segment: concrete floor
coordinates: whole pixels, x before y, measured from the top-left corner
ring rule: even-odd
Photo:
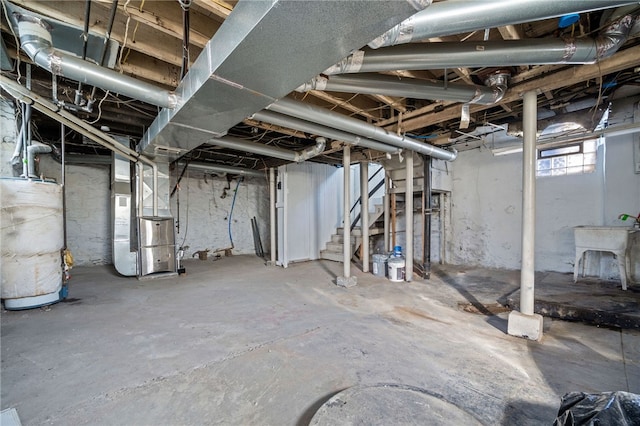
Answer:
[[[636,330],[614,330],[545,318],[545,336],[539,343],[506,336],[506,312],[491,316],[465,312],[458,305],[472,302],[489,303],[515,288],[513,272],[492,278],[492,273],[477,274],[486,285],[475,283],[475,289],[497,288],[496,292],[471,292],[470,271],[448,267],[437,270],[431,280],[397,284],[353,269],[359,286],[347,289],[334,286],[335,276],[342,271],[342,264],[325,261],[296,264],[286,269],[267,267],[256,256],[235,256],[214,261],[186,261],[187,275],[169,279],[142,281],[118,277],[110,267],[74,268],[69,300],[46,309],[2,312],[2,408],[15,407],[24,425],[55,424],[91,424],[166,425],[217,424],[306,425],[319,407],[335,393],[354,386],[390,383],[421,388],[466,412],[483,424],[552,424],[562,395],[572,390],[594,392],[620,390],[640,393],[640,332]]]

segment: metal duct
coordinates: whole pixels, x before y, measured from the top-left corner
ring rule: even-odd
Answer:
[[[35,158],[36,154],[45,153],[50,153],[52,150],[51,146],[43,144],[37,143],[39,144],[32,144],[27,147],[27,158],[28,176],[25,177],[34,178],[38,177],[36,173],[35,166]]]
[[[18,28],[22,50],[39,66],[48,70],[53,74],[68,78],[128,96],[155,105],[167,108],[175,108],[177,104],[177,97],[173,92],[161,89],[151,84],[126,76],[114,71],[64,53],[52,47],[52,38],[50,32],[50,27],[45,21],[33,16],[13,12],[12,17]]]
[[[348,93],[373,94],[419,99],[446,100],[477,104],[494,104],[502,98],[506,90],[506,76],[499,81],[500,84],[493,84],[495,79],[487,80],[487,87],[462,84],[448,84],[446,87],[439,83],[409,79],[401,79],[396,77],[373,74],[360,74],[351,76],[332,76],[328,78],[319,76],[297,88],[296,91],[303,92],[313,90],[323,90]]]
[[[486,1],[448,0],[434,4],[426,10],[419,12],[373,40],[368,44],[372,48],[376,48],[419,41],[425,39],[502,26],[552,18],[572,13],[579,13],[605,9],[639,3],[635,1],[601,0],[542,1],[538,0],[496,0]]]
[[[629,14],[613,22],[595,39],[539,39],[471,42],[467,43],[451,42],[424,43],[393,47],[371,51],[358,51],[326,70],[322,73],[328,75],[347,73],[361,73],[403,70],[418,70],[463,67],[477,67],[564,64],[584,64],[608,57],[614,54],[626,40],[637,19],[637,12],[633,15]]]
[[[318,138],[315,146],[306,150],[299,152],[289,150],[277,147],[231,137],[226,137],[222,138],[211,138],[208,143],[214,145],[238,151],[242,151],[280,159],[293,162],[301,162],[318,155],[324,150],[326,143],[325,138]]]
[[[256,177],[265,177],[267,172],[263,172],[255,170],[223,165],[210,164],[206,163],[189,162],[188,167],[194,170],[216,173],[223,173],[239,175],[243,176]]]
[[[200,54],[176,90],[181,104],[176,110],[162,110],[141,141],[142,151],[151,156],[165,156],[172,160],[208,141],[213,137],[219,137],[242,120],[288,94],[303,82],[308,80],[378,35],[415,13],[416,9],[409,1],[374,1],[356,0],[331,2],[330,7],[323,1],[247,1],[241,0]]]
[[[267,109],[284,114],[299,118],[305,120],[316,122],[322,125],[329,126],[348,132],[357,134],[405,149],[411,150],[426,155],[430,155],[436,158],[448,161],[453,161],[457,156],[457,152],[452,152],[430,145],[426,144],[414,139],[392,133],[383,128],[327,110],[323,108],[286,98],[283,98],[269,105]]]
[[[281,126],[325,137],[347,143],[356,146],[361,146],[387,153],[397,153],[401,151],[399,148],[359,136],[314,123],[271,111],[263,110],[252,115],[250,118],[263,122]]]

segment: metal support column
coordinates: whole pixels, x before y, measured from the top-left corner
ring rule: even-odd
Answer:
[[[389,178],[388,174],[385,170],[384,184],[384,188],[383,207],[384,216],[383,214],[384,222],[384,247],[383,251],[386,252],[391,250],[389,245],[390,241],[390,196],[389,189],[390,191]]]
[[[432,210],[433,206],[432,200],[431,161],[431,156],[423,156],[423,195],[422,199],[423,203],[422,209],[423,213],[423,263],[422,267],[423,271],[423,278],[428,279],[430,278],[431,263],[431,232]]]
[[[356,285],[357,281],[356,276],[352,277],[350,273],[351,259],[351,234],[350,230],[351,226],[350,213],[350,165],[351,161],[350,146],[345,144],[343,151],[343,217],[343,263],[343,276],[336,279],[336,284],[345,287],[351,287]]]
[[[405,275],[405,281],[410,282],[413,280],[413,257],[414,253],[413,246],[413,191],[414,193],[413,176],[414,170],[413,163],[413,151],[407,151],[405,154],[406,180],[405,205],[406,233],[406,246],[405,250],[406,254],[405,259],[406,270]]]
[[[270,205],[270,257],[269,266],[276,266],[276,253],[277,251],[276,246],[277,242],[276,231],[276,185],[275,168],[269,168],[269,183],[270,197],[269,201]]]
[[[508,334],[533,340],[538,340],[542,337],[543,329],[543,321],[542,316],[534,313],[534,292],[535,270],[534,254],[535,248],[535,197],[536,143],[537,121],[537,95],[535,91],[524,92],[523,99],[523,132],[524,136],[523,149],[523,181],[522,236],[522,253],[520,303],[520,312],[512,311],[509,316],[508,325]]]
[[[369,238],[369,198],[368,191],[369,193],[368,182],[368,162],[364,161],[360,163],[360,178],[361,200],[361,212],[362,248],[361,252],[362,254],[361,258],[362,262],[362,272],[369,272],[369,245],[370,247]]]

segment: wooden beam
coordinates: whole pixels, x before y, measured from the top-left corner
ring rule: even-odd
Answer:
[[[123,14],[131,16],[132,19],[153,29],[162,32],[180,40],[183,40],[183,30],[181,14],[181,9],[177,2],[157,1],[151,1],[141,4],[142,8],[131,5],[124,10],[124,3],[118,8]],[[190,39],[190,43],[200,48],[203,48],[220,26],[218,24],[193,11],[190,11],[190,30],[189,35]],[[94,4],[109,10],[112,4],[111,0],[94,0]],[[206,32],[199,30],[206,27]]]
[[[171,64],[180,66],[182,62],[182,52],[181,39],[156,31],[135,31],[136,20],[131,20],[127,33],[127,42],[125,47],[133,51],[137,51]],[[84,3],[76,1],[43,1],[15,0],[15,3],[22,7],[64,22],[80,27],[84,26]],[[109,18],[107,8],[94,8],[91,14],[90,31],[101,36],[105,34]],[[123,45],[127,18],[118,12],[110,37]],[[192,57],[197,57],[202,49],[194,48],[192,52]]]
[[[198,6],[207,11],[222,19],[223,20],[227,18],[233,9],[232,5],[222,0],[194,0],[194,3]]]
[[[366,96],[379,101],[400,112],[406,112],[407,110],[403,103],[404,98],[397,98],[389,96],[383,95],[370,94]]]
[[[265,123],[250,119],[246,119],[242,122],[250,126],[261,128],[261,129],[280,133],[295,137],[303,138],[307,139],[307,135],[303,132],[298,131],[275,125],[267,123]]]
[[[561,70],[543,77],[526,81],[509,89],[501,103],[518,102],[524,92],[535,90],[543,92],[573,85],[588,80],[636,66],[640,55],[640,45],[636,45],[595,64],[580,65]],[[455,119],[460,116],[459,108],[449,107],[439,112],[414,118],[409,120],[404,120],[403,127],[405,131],[411,131],[446,121]],[[471,105],[470,109],[472,113],[488,109],[496,105]]]
[[[370,113],[350,103],[345,100],[329,94],[325,92],[316,90],[313,90],[308,93],[317,98],[337,106],[341,108],[373,120],[377,120],[378,118]]]
[[[523,38],[521,30],[517,27],[513,25],[508,25],[506,26],[498,27],[498,30],[504,40],[518,40]]]

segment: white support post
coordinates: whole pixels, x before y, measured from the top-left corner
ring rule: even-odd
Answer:
[[[369,272],[369,219],[368,172],[368,162],[364,161],[360,163],[360,173],[361,195],[361,216],[362,242],[362,272]]]
[[[269,168],[269,180],[270,202],[270,262],[267,264],[270,266],[275,266],[276,264],[277,241],[276,230],[276,185],[275,168]]]
[[[351,261],[351,234],[350,229],[351,225],[350,214],[350,165],[351,161],[350,150],[350,145],[345,144],[343,151],[343,170],[344,174],[343,179],[343,198],[344,202],[343,209],[343,260],[344,264],[342,277],[337,277],[336,284],[343,287],[351,287],[356,285],[357,281],[356,277],[352,277],[350,273]]]
[[[388,175],[385,170],[384,185],[385,190],[383,198],[384,226],[384,251],[390,251],[390,190],[390,180]]]
[[[535,195],[536,183],[535,179],[536,161],[537,115],[537,95],[535,91],[524,92],[523,99],[523,173],[522,236],[522,248],[520,302],[520,312],[512,311],[509,316],[508,325],[508,334],[533,340],[541,340],[543,329],[543,317],[534,313],[535,249]]]
[[[406,223],[405,227],[406,231],[405,266],[405,281],[410,282],[413,280],[413,203],[413,176],[414,170],[413,151],[406,151],[405,154],[406,180],[405,205],[405,215]]]

